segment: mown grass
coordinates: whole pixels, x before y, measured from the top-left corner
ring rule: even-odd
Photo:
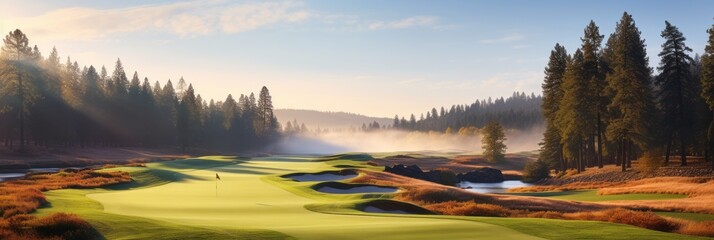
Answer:
[[[654,231],[625,225],[591,221],[581,221],[522,218],[502,218],[436,215],[415,215],[368,213],[360,211],[365,205],[375,201],[393,201],[398,194],[328,194],[315,191],[312,187],[316,182],[296,182],[279,176],[290,173],[340,170],[332,164],[343,165],[348,161],[353,166],[366,166],[365,162],[339,159],[317,162],[310,158],[287,157],[274,159],[264,158],[248,161],[237,161],[230,158],[216,158],[208,157],[205,166],[195,160],[177,163],[147,164],[147,168],[119,168],[131,173],[135,182],[116,186],[111,189],[68,189],[47,192],[47,198],[51,204],[48,208],[42,208],[35,214],[43,216],[57,212],[72,212],[86,219],[107,239],[224,239],[287,238],[291,236],[308,239],[465,239],[477,237],[481,239],[527,239],[537,237],[556,239],[695,239],[696,237]],[[214,196],[215,173],[221,174],[220,193]]]
[[[594,202],[610,201],[633,200],[652,200],[673,199],[686,198],[688,195],[676,194],[668,194],[646,193],[619,194],[607,195],[598,195],[597,190],[575,190],[571,191],[564,191],[542,192],[507,193],[507,195],[512,195],[536,197],[544,197],[557,199],[577,201]]]
[[[695,213],[675,212],[655,212],[655,214],[662,216],[676,218],[694,221],[698,222],[707,221],[714,221],[714,214]]]
[[[85,219],[106,239],[290,239],[291,237],[278,232],[266,230],[231,228],[206,228],[184,225],[153,219],[115,214],[105,212],[103,206],[98,202],[86,197],[87,194],[105,193],[111,191],[103,189],[82,190],[72,189],[50,191],[46,195],[52,204],[46,208],[42,208],[37,211],[36,216],[47,216],[59,212],[69,211],[80,216]]]

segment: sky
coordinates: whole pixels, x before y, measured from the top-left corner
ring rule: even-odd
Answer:
[[[106,66],[110,74],[118,57],[127,71],[163,84],[170,78],[175,85],[180,77],[191,83],[204,99],[224,100],[228,94],[258,92],[263,85],[269,87],[275,108],[286,108],[349,112],[381,117],[425,112],[434,107],[471,103],[478,99],[511,95],[515,91],[540,94],[544,68],[555,43],[563,44],[572,54],[579,46],[584,27],[593,19],[600,28],[601,33],[608,37],[625,11],[632,14],[646,42],[651,67],[656,67],[659,61],[657,54],[663,41],[660,35],[666,19],[682,31],[694,53],[702,53],[707,39],[706,30],[714,24],[714,1],[448,1],[375,1],[371,0],[249,1],[200,0],[192,1],[90,1],[84,0],[50,1],[28,0],[16,1],[0,0],[0,32],[5,33],[18,28],[26,33],[32,45],[37,45],[46,57],[54,46],[65,62],[68,57],[82,65]]]

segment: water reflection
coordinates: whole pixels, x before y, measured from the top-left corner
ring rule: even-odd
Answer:
[[[525,183],[518,180],[507,180],[502,182],[496,183],[476,183],[464,181],[459,183],[458,187],[464,188],[465,190],[480,193],[505,193],[507,189],[521,187],[531,186],[531,184]]]

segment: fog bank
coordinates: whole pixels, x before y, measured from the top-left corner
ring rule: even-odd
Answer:
[[[279,142],[270,147],[269,151],[284,154],[334,154],[348,152],[388,152],[411,151],[454,151],[476,153],[481,153],[481,135],[472,135],[446,134],[440,132],[412,132],[396,130],[377,130],[375,131],[338,131],[317,133],[313,132],[294,134],[283,137]],[[507,153],[534,150],[538,149],[538,143],[542,138],[543,128],[539,127],[526,131],[506,130]]]

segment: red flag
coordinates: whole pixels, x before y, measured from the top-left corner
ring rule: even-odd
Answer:
[[[221,179],[217,173],[216,174],[216,178],[217,180],[221,180]]]

